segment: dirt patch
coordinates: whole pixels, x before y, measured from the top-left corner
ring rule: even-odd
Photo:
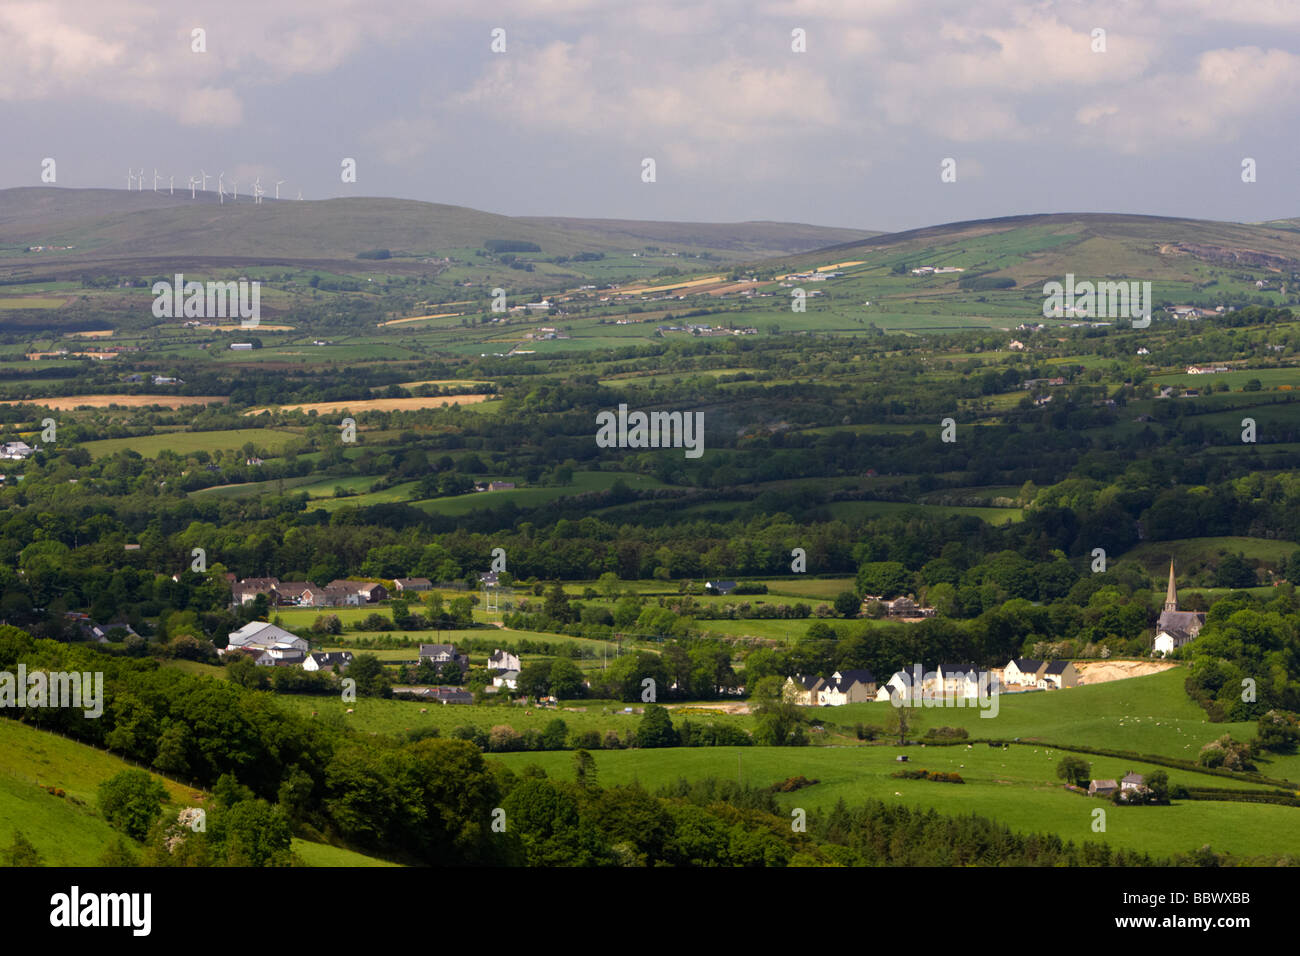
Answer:
[[[0,401],[4,405],[14,405],[29,404],[61,410],[71,410],[80,407],[104,408],[114,405],[136,408],[155,405],[171,408],[177,408],[186,406],[227,403],[229,397],[221,396],[132,395],[116,394],[118,395],[86,395],[50,398],[40,398]]]
[[[670,710],[684,709],[689,710],[714,710],[731,715],[746,715],[751,713],[750,705],[746,703],[693,703],[676,707],[669,706]]]
[[[375,410],[380,411],[396,411],[448,406],[457,403],[463,405],[479,403],[491,397],[485,394],[466,394],[464,395],[360,400],[310,403],[280,406],[280,410],[288,411],[297,410],[328,414],[340,411],[362,412]],[[247,411],[244,415],[256,415],[271,410],[265,407]]]
[[[1173,662],[1151,661],[1094,661],[1090,662],[1076,662],[1075,667],[1080,675],[1080,684],[1094,684],[1158,673],[1179,666]]]

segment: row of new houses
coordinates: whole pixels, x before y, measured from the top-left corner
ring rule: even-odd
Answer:
[[[907,669],[897,671],[884,684],[879,684],[870,670],[862,669],[837,671],[830,676],[800,675],[787,678],[784,689],[785,699],[793,703],[809,706],[832,706],[871,701],[910,700],[924,693],[954,697],[976,698],[1000,691],[1003,686],[1032,687],[1047,690],[1079,686],[1079,674],[1072,662],[1012,659],[1000,674],[983,672],[969,664],[942,664],[930,672],[918,663]]]
[[[338,579],[323,587],[309,582],[283,582],[274,577],[245,579],[232,584],[232,603],[236,606],[252,603],[259,594],[265,594],[272,606],[291,606],[320,607],[373,604],[387,600],[390,596],[389,590],[379,582]],[[425,578],[400,578],[393,581],[396,593],[431,591],[433,582]]]

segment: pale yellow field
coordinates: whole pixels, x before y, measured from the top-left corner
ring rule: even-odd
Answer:
[[[155,405],[172,408],[176,408],[193,405],[219,404],[228,402],[228,397],[221,396],[133,395],[119,395],[86,395],[16,401],[12,400],[0,401],[4,405],[31,404],[61,410],[70,410],[81,407],[105,408],[111,405],[117,405],[127,407],[144,407]]]
[[[115,331],[111,329],[99,330],[81,331],[68,333],[68,337],[102,338],[111,337]]]
[[[463,315],[465,313],[441,313],[396,319],[378,323],[378,327],[382,327],[437,318],[450,317],[455,317]]]
[[[726,281],[726,277],[722,275],[715,275],[698,279],[673,284],[615,290],[615,295],[635,295],[666,291],[684,288],[691,288]]]
[[[864,264],[865,261],[847,261],[824,266],[816,267],[815,272],[821,272],[834,271],[843,268]],[[782,280],[790,278],[790,274],[779,276],[775,279]]]
[[[296,327],[285,325],[275,325],[260,323],[255,326],[233,325],[221,325],[209,327],[218,331],[251,331],[255,330],[264,331],[292,331]],[[205,330],[201,327],[195,331],[203,331]]]
[[[482,380],[422,380],[420,381],[414,381],[397,383],[399,387],[410,389],[426,385],[488,385],[492,383]],[[376,391],[389,386],[375,386]]]
[[[453,404],[467,405],[484,401],[492,396],[482,394],[429,397],[398,398],[309,403],[280,406],[280,410],[328,413],[343,411],[361,412],[370,411],[398,411],[447,406]],[[244,415],[254,415],[273,410],[267,407],[248,410]]]

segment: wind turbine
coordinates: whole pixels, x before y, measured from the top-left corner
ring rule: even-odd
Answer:
[[[238,194],[237,189],[237,182],[232,177],[232,201],[237,201]]]
[[[201,169],[202,191],[206,191],[206,184],[209,177],[204,170]]]
[[[191,196],[192,200],[195,199],[195,190],[198,183],[198,179],[196,177],[190,176],[188,182],[191,189]]]
[[[275,199],[279,201],[279,188],[285,181],[281,180],[275,182]]]
[[[174,195],[174,175],[169,175],[169,195]]]
[[[299,190],[297,196],[297,200],[300,201],[303,199],[301,190]]]
[[[134,181],[134,175],[132,169],[128,166],[128,191],[130,191],[132,182]]]
[[[253,188],[254,202],[257,204],[261,204],[264,191],[260,185],[260,175],[255,178]]]
[[[224,205],[224,183],[223,179],[224,175],[224,170],[219,174],[218,179],[219,203]]]
[[[158,191],[158,187],[159,175],[158,170],[154,167],[153,186],[153,190],[155,193]]]

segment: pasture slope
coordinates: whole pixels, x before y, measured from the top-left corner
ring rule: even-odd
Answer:
[[[8,846],[19,829],[38,850],[47,866],[94,866],[121,834],[105,821],[97,808],[97,786],[120,771],[137,767],[107,752],[9,719],[0,719],[0,844]],[[307,865],[324,867],[387,866],[391,864],[346,849],[294,839],[293,849]],[[165,786],[169,799],[163,810],[173,812],[208,799],[207,794],[153,773],[153,777]],[[64,791],[62,798],[43,789],[47,786]],[[140,846],[127,840],[138,852]]]

